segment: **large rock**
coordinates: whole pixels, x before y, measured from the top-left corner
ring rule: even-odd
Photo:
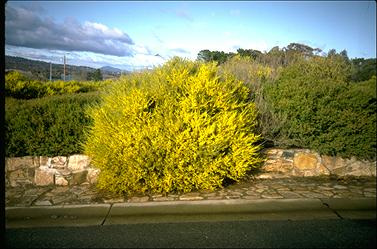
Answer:
[[[77,170],[82,170],[88,168],[90,164],[90,159],[88,156],[82,155],[73,155],[69,157],[68,164],[68,169],[76,171]]]
[[[316,155],[308,153],[297,153],[294,158],[293,161],[293,166],[299,169],[300,170],[313,170],[316,168],[318,161]]]
[[[284,150],[278,149],[268,149],[263,152],[267,155],[268,158],[278,158],[282,155],[283,151]]]
[[[327,168],[327,169],[331,171],[334,167],[335,166],[335,162],[336,158],[334,157],[324,155],[322,156],[321,157],[323,166]]]
[[[35,170],[35,176],[34,181],[37,186],[41,186],[52,185],[54,184],[54,176],[56,171],[54,169],[50,169],[46,167],[40,167]]]
[[[335,158],[334,169],[343,168],[347,166],[348,160],[345,159],[340,157],[337,157]]]
[[[278,160],[273,163],[266,164],[263,166],[263,170],[266,172],[271,172],[282,173],[290,175],[292,171],[293,167],[292,168],[292,163],[287,162],[284,160]]]
[[[369,168],[371,175],[372,176],[376,177],[376,168],[377,166],[375,161],[373,164],[372,162],[369,166]]]
[[[39,159],[39,166],[48,166],[50,160],[49,157],[45,156],[40,156]]]
[[[8,184],[13,187],[22,186],[28,184],[33,184],[34,170],[35,169],[26,168],[22,168],[8,173]]]
[[[100,174],[100,170],[98,169],[92,168],[88,168],[87,170],[88,172],[87,177],[87,181],[91,184],[95,184],[97,183],[99,174]]]
[[[63,156],[55,156],[57,157],[49,158],[48,163],[47,163],[49,168],[65,168],[67,165],[67,157]]]
[[[55,172],[55,185],[66,186],[69,184],[69,180],[71,177],[71,171],[67,169],[60,169]]]
[[[292,161],[294,157],[295,152],[291,150],[286,150],[285,152],[284,150],[281,156],[286,160]]]
[[[88,171],[86,170],[79,170],[77,171],[73,171],[71,176],[72,176],[70,180],[70,185],[78,185],[83,183],[86,182],[87,178]]]
[[[39,167],[39,162],[38,157],[28,156],[24,156],[26,157],[21,157],[7,158],[5,159],[6,171],[14,171],[19,169],[28,168],[34,168]]]
[[[326,166],[325,168],[324,164],[320,164],[317,169],[317,174],[320,175],[330,175],[330,171]]]
[[[375,176],[375,174],[376,166],[364,161],[357,161],[355,160],[347,166],[345,173],[345,175],[362,176]]]
[[[60,175],[55,175],[55,185],[66,186],[68,185],[68,181],[64,176]]]

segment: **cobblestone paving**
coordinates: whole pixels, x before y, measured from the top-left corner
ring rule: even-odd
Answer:
[[[325,177],[299,177],[297,178],[263,179],[249,179],[239,183],[232,184],[216,191],[203,191],[180,194],[178,193],[165,195],[159,194],[139,196],[129,196],[109,193],[99,190],[94,185],[58,186],[37,187],[29,186],[6,189],[5,200],[7,207],[45,206],[62,205],[85,204],[115,203],[126,202],[150,202],[196,200],[211,200],[244,199],[250,200],[257,199],[286,199],[309,198],[345,198],[376,197],[376,177],[349,177],[345,178]]]

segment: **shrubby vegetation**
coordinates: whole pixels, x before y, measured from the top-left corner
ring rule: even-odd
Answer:
[[[84,134],[85,128],[91,125],[91,118],[85,114],[85,109],[89,106],[99,102],[100,100],[98,93],[83,93],[72,95],[55,96],[29,100],[19,100],[11,98],[6,98],[5,105],[5,154],[10,157],[32,155],[38,156],[42,155],[47,156],[66,155],[70,155],[83,152],[81,144],[84,140]]]
[[[6,156],[43,155],[67,155],[84,152],[93,158],[94,164],[102,170],[99,186],[110,191],[133,193],[154,192],[162,193],[176,191],[186,192],[197,189],[214,189],[229,181],[237,181],[262,161],[257,151],[268,144],[275,146],[310,148],[323,154],[347,157],[355,156],[360,159],[376,160],[376,113],[377,109],[376,86],[376,59],[349,59],[345,50],[338,53],[333,49],[326,54],[321,51],[302,44],[293,43],[284,48],[275,47],[265,53],[250,49],[238,49],[236,53],[202,50],[194,63],[176,58],[153,70],[126,75],[115,81],[66,82],[62,81],[42,82],[32,80],[17,72],[11,72],[6,75],[5,89],[6,101],[5,112]]]
[[[218,61],[220,73],[229,72],[251,89],[251,98],[255,103],[258,113],[257,132],[262,134],[265,143],[277,146],[310,148],[324,154],[348,157],[355,156],[360,159],[376,159],[376,68],[376,59],[349,59],[345,49],[339,53],[333,48],[326,54],[318,55],[323,51],[301,44],[293,43],[284,48],[275,47],[265,54],[255,50],[238,49],[236,54],[228,55],[227,60],[219,61],[213,55],[222,55],[216,51],[201,51],[198,56],[198,61]]]
[[[376,63],[376,59],[370,59],[356,58],[351,61],[352,65],[352,71],[351,80],[355,82],[365,81],[370,79],[371,77],[376,75],[377,64]]]
[[[88,72],[87,78],[90,80],[96,81],[100,81],[103,80],[103,77],[100,69],[97,69],[93,72]]]
[[[345,157],[355,156],[359,158],[372,159],[376,158],[376,81],[375,77],[366,82],[354,83],[347,82],[350,76],[350,69],[340,57],[317,57],[310,60],[304,60],[286,67],[277,81],[270,84],[265,88],[264,95],[272,113],[272,119],[278,120],[277,125],[265,135],[271,137],[277,145],[309,148],[328,155],[339,155]]]
[[[257,118],[256,130],[258,134],[263,134],[262,138],[265,140],[271,138],[269,132],[270,130],[274,128],[276,121],[273,120],[263,94],[263,87],[269,82],[275,82],[283,68],[280,66],[275,67],[257,62],[254,57],[237,55],[219,66],[219,71],[220,75],[227,74],[231,74],[238,80],[242,81],[250,90],[250,100],[255,103],[258,117]]]
[[[217,74],[217,67],[213,64],[200,64],[175,58],[162,67],[150,72],[141,73],[126,77],[103,97],[103,104],[90,110],[90,115],[95,123],[88,136],[85,151],[92,159],[94,164],[101,169],[99,187],[116,192],[137,193],[165,193],[174,191],[185,192],[200,189],[213,189],[220,186],[229,180],[238,181],[261,161],[257,153],[260,148],[256,143],[260,138],[254,131],[256,113],[254,104],[249,99],[249,89],[228,74],[220,80]]]
[[[5,95],[9,97],[20,99],[28,99],[39,98],[49,96],[65,94],[82,93],[100,90],[112,82],[110,80],[98,82],[90,81],[85,82],[71,81],[47,81],[45,82],[41,81],[33,80],[25,76],[21,73],[17,71],[12,71],[7,73],[5,77]]]
[[[5,105],[5,152],[7,156],[44,155],[48,156],[63,155],[67,155],[83,152],[81,144],[84,142],[84,131],[91,123],[90,117],[85,114],[86,107],[99,102],[99,91],[103,89],[112,82],[109,81],[97,82],[56,81],[48,82],[33,80],[17,71],[11,71],[6,74],[5,79],[5,94],[6,98]]]

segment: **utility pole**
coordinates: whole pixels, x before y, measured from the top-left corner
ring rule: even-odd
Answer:
[[[50,80],[51,82],[52,80],[52,64],[50,60],[50,78],[49,76]]]
[[[63,79],[65,81],[66,67],[66,57],[64,54],[64,66]]]

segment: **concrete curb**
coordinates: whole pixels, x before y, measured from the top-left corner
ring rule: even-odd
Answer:
[[[27,227],[72,226],[89,226],[121,224],[146,223],[177,222],[210,221],[245,220],[289,220],[312,219],[376,219],[376,198],[338,199],[303,199],[270,199],[248,200],[211,200],[189,201],[175,201],[132,203],[103,204],[35,207],[9,207],[5,209],[6,223],[6,228]]]
[[[81,205],[59,206],[31,207],[12,207],[6,208],[5,212],[6,228],[46,227],[57,226],[81,226],[102,225],[110,209],[111,204],[98,204],[94,205]]]
[[[331,199],[321,199],[322,202],[336,213],[339,217],[346,219],[370,219],[368,218],[376,219],[376,198],[363,198],[341,199],[337,199],[333,198]]]
[[[332,211],[322,204],[319,199],[265,199],[261,200],[221,200],[199,201],[173,201],[161,203],[122,203],[113,205],[104,224],[107,225],[118,224],[174,222],[215,221],[240,220],[270,220],[293,219],[328,218],[339,218]]]
[[[113,204],[113,205],[108,217],[115,216],[153,215],[158,214],[162,215],[167,214],[207,214],[220,213],[224,214],[229,213],[255,213],[284,212],[304,210],[325,210],[326,208],[319,199],[283,199],[273,200],[264,199],[260,200],[216,200],[194,201],[170,201],[159,203],[155,202],[145,203],[125,203]]]

